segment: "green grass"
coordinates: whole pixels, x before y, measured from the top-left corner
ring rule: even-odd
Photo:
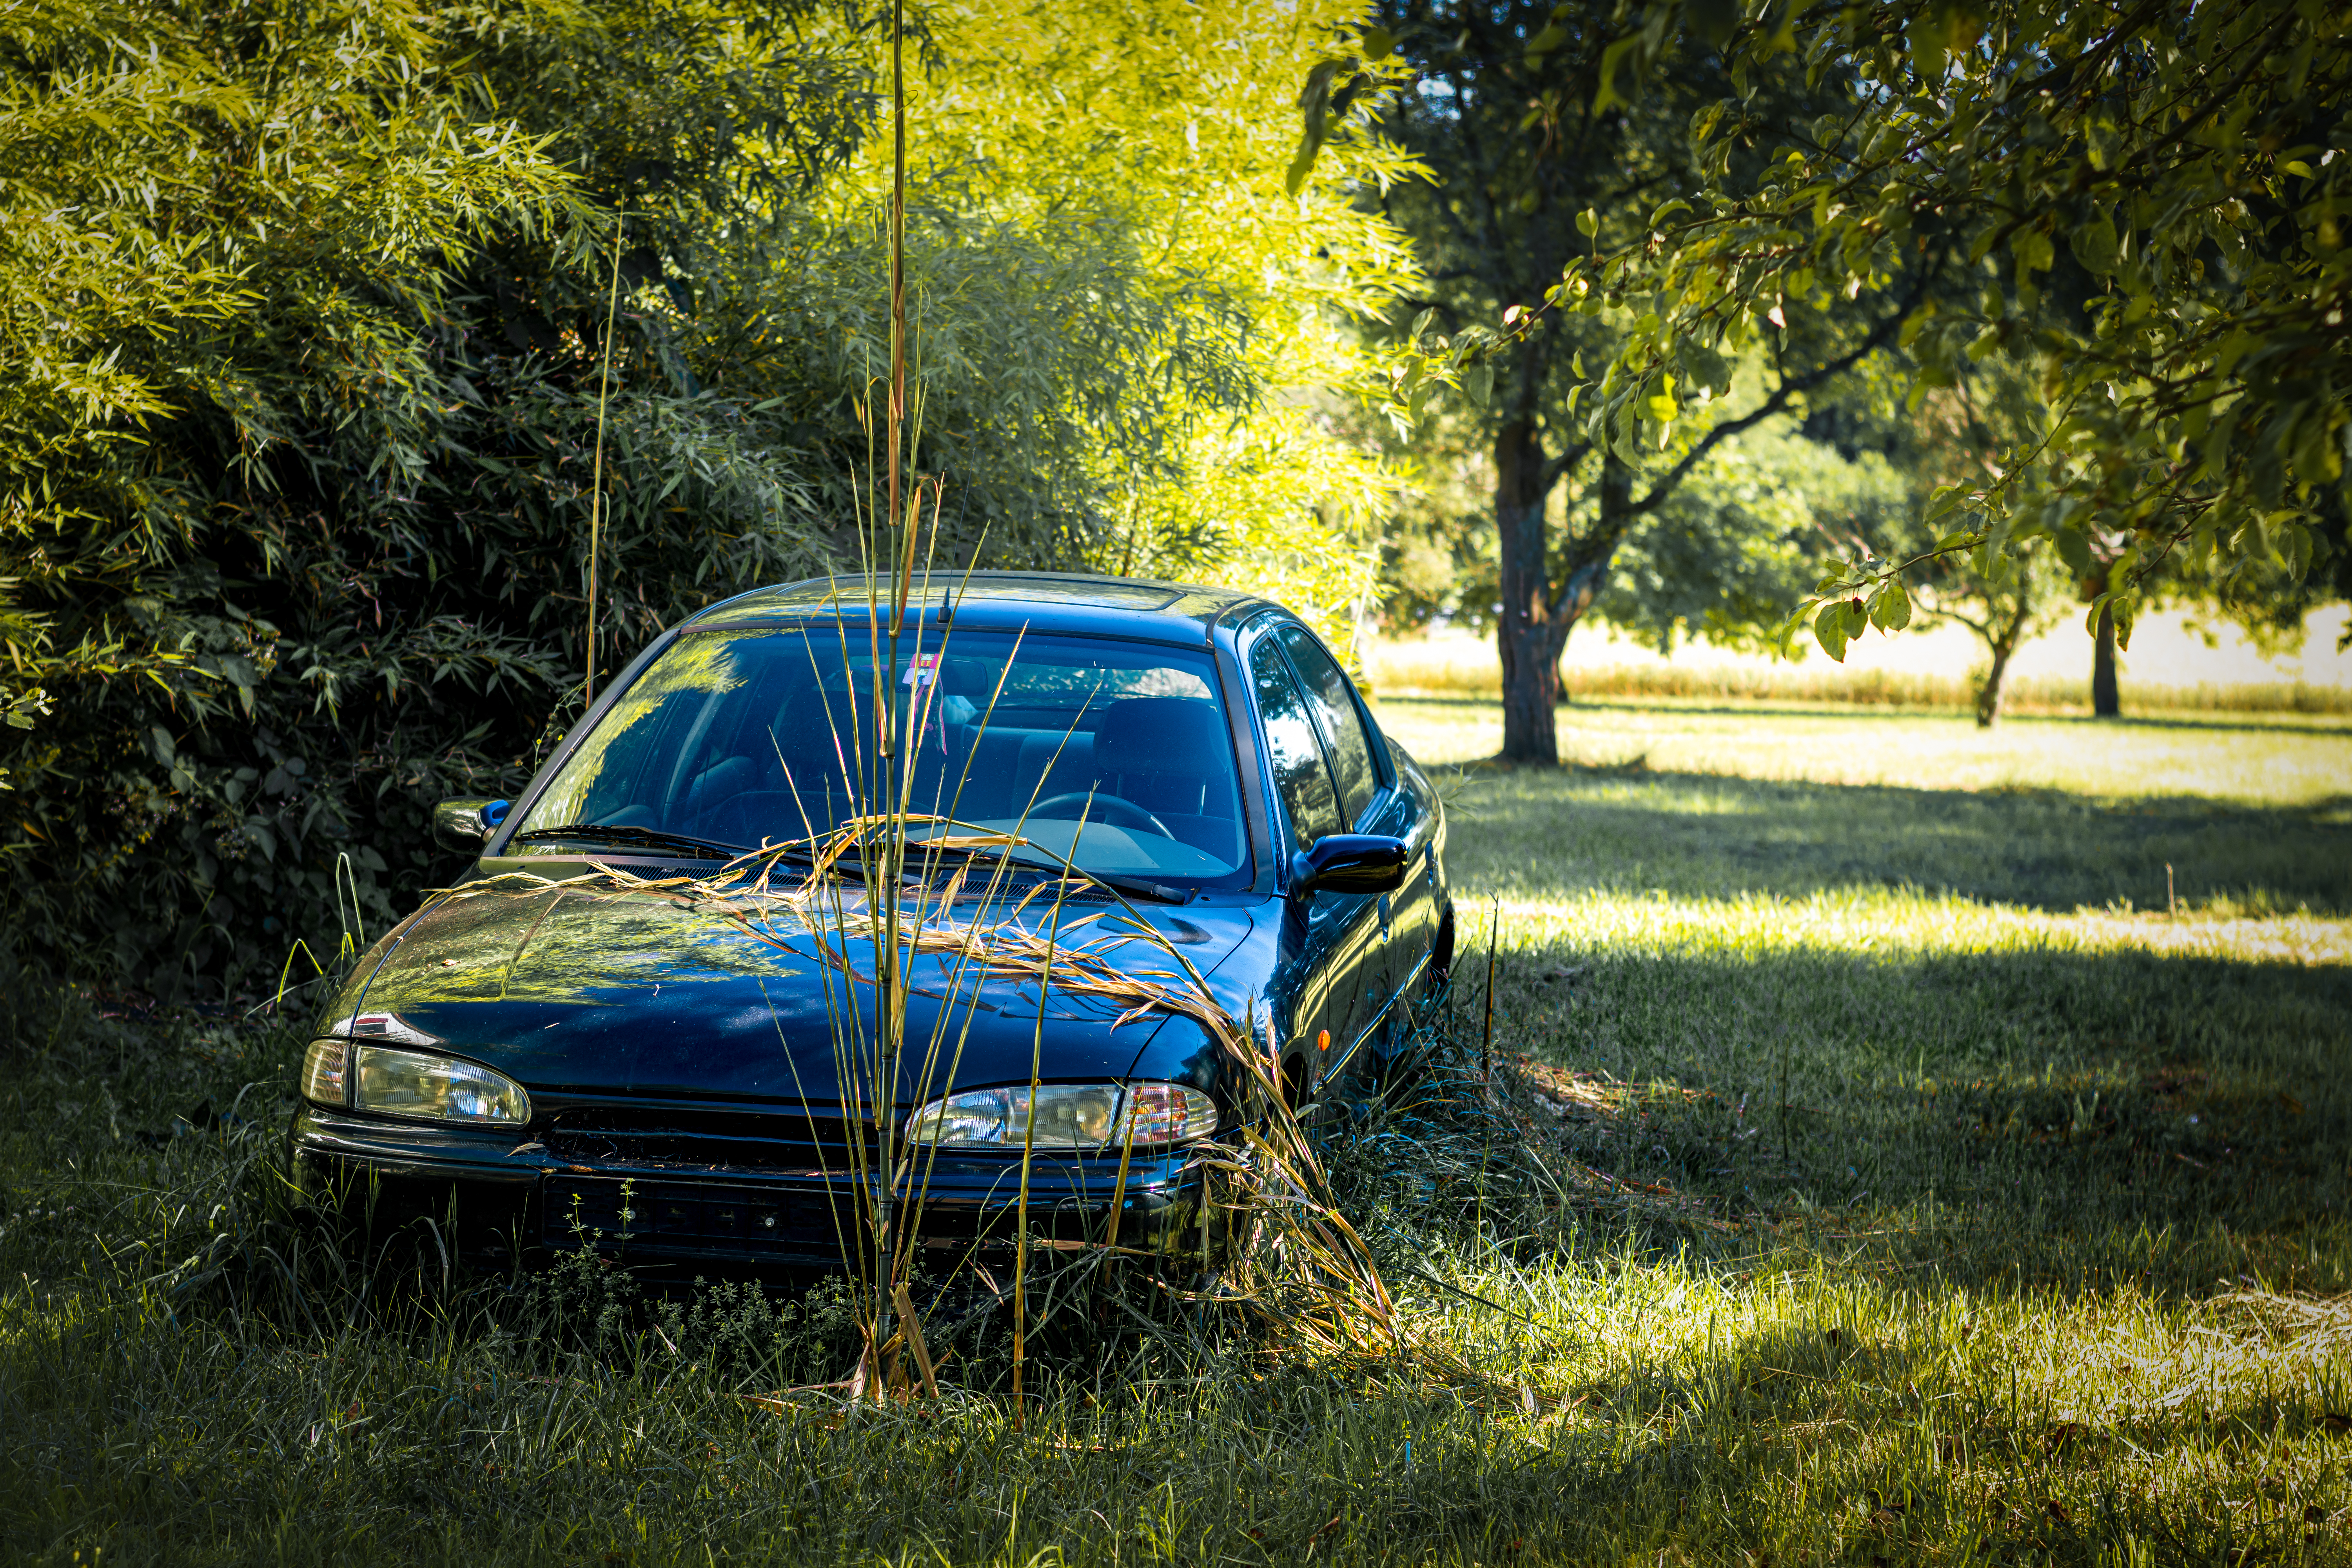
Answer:
[[[1495,1052],[1530,1064],[1506,1107],[1531,1117],[1532,1145],[1434,1090],[1351,1133],[1335,1154],[1343,1188],[1416,1321],[1486,1370],[1484,1392],[1160,1341],[1068,1355],[1019,1432],[985,1356],[943,1405],[845,1415],[818,1394],[772,1409],[735,1397],[835,1373],[823,1307],[788,1321],[737,1300],[596,1322],[608,1286],[582,1273],[525,1293],[490,1286],[406,1318],[314,1255],[271,1184],[289,1041],[261,1033],[64,1018],[36,997],[10,1019],[0,1107],[0,1560],[30,1563],[2345,1563],[2352,1557],[2352,835],[2342,797],[2344,737],[2234,726],[2011,725],[1988,760],[1961,726],[1919,718],[1720,713],[1630,705],[1563,713],[1580,766],[1554,773],[1467,771],[1453,784],[1465,951],[1453,1035],[1475,1060],[1486,909],[1500,907]],[[1492,710],[1388,702],[1388,720],[1427,754],[1475,756]],[[226,1107],[245,1082],[247,1126],[139,1142],[200,1099]],[[300,1296],[269,1286],[279,1263],[312,1284]],[[2182,913],[2163,913],[2169,861]]]
[[[2187,797],[2210,802],[2305,808],[2336,822],[2352,821],[2352,725],[2286,715],[2182,715],[2118,721],[2023,717],[1982,732],[1967,717],[1855,708],[1769,709],[1753,704],[1622,700],[1572,703],[1557,710],[1561,761],[1580,766],[1967,792],[2050,790],[2105,802]],[[1426,763],[1459,765],[1492,756],[1501,749],[1501,715],[1495,704],[1476,700],[1390,698],[1378,703],[1384,723]]]

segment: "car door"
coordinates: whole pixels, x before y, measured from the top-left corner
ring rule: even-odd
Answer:
[[[1428,778],[1384,733],[1360,692],[1326,657],[1318,689],[1328,698],[1325,713],[1337,732],[1360,725],[1381,783],[1368,808],[1353,824],[1355,831],[1398,838],[1406,845],[1408,856],[1401,886],[1376,901],[1382,940],[1382,972],[1367,988],[1389,1010],[1388,1024],[1407,1022],[1395,1004],[1421,982],[1437,950],[1445,916],[1445,898],[1439,865],[1444,819]],[[1296,655],[1295,663],[1310,663],[1314,655]],[[1402,1037],[1391,1032],[1387,1045],[1400,1044]]]
[[[1308,702],[1280,644],[1273,635],[1260,635],[1247,651],[1246,661],[1260,733],[1273,784],[1275,851],[1283,859],[1344,828],[1328,754]],[[1333,1056],[1333,1043],[1343,1041],[1349,986],[1339,958],[1351,928],[1339,907],[1347,900],[1328,895],[1307,900],[1286,900],[1282,939],[1283,962],[1275,985],[1287,996],[1292,1042],[1302,1046],[1308,1083],[1320,1077],[1320,1060]]]
[[[1395,795],[1385,748],[1363,715],[1353,685],[1336,660],[1303,626],[1285,622],[1275,632],[1297,674],[1329,758],[1342,832],[1392,834]],[[1326,1069],[1343,1064],[1383,1022],[1392,988],[1390,933],[1392,928],[1392,894],[1323,894],[1315,899],[1318,914],[1334,923],[1332,1003],[1328,1008],[1330,1047],[1323,1053]]]

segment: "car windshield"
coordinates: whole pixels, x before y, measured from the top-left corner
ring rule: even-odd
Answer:
[[[1230,731],[1210,651],[1035,635],[953,631],[942,646],[903,639],[893,682],[917,703],[920,728],[908,809],[1021,836],[1035,847],[1018,856],[1043,865],[1064,856],[1087,871],[1198,883],[1232,881],[1248,862]],[[527,810],[510,843],[562,828],[607,828],[614,843],[653,837],[747,847],[823,836],[851,817],[877,811],[870,708],[877,677],[871,642],[828,626],[807,629],[748,629],[688,633],[634,680]]]

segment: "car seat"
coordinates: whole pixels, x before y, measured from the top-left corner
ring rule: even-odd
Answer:
[[[1105,713],[1094,738],[1092,759],[1097,787],[1151,812],[1181,840],[1232,866],[1243,859],[1231,741],[1216,703],[1192,698],[1135,698],[1114,703]]]

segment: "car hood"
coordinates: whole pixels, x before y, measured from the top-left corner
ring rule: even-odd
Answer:
[[[875,944],[841,939],[837,914],[692,896],[685,890],[541,884],[461,890],[432,902],[371,951],[331,1011],[330,1031],[447,1051],[497,1067],[538,1093],[837,1103],[845,1068],[876,1036]],[[1158,1007],[1121,1022],[1129,1003],[1053,987],[1041,1012],[1034,981],[942,952],[916,952],[908,963],[905,1049],[894,1101],[900,1104],[958,1088],[1026,1080],[1036,1065],[1046,1080],[1146,1076],[1196,1078],[1213,1071],[1204,1029]],[[1234,952],[1255,924],[1249,906],[1119,906],[1066,904],[1058,941],[1066,950],[1081,945],[1116,974],[1157,987],[1182,984],[1171,951],[1206,976]],[[1017,917],[1021,931],[1046,937],[1052,911],[1034,905]],[[965,903],[948,917],[961,926],[975,910]]]

